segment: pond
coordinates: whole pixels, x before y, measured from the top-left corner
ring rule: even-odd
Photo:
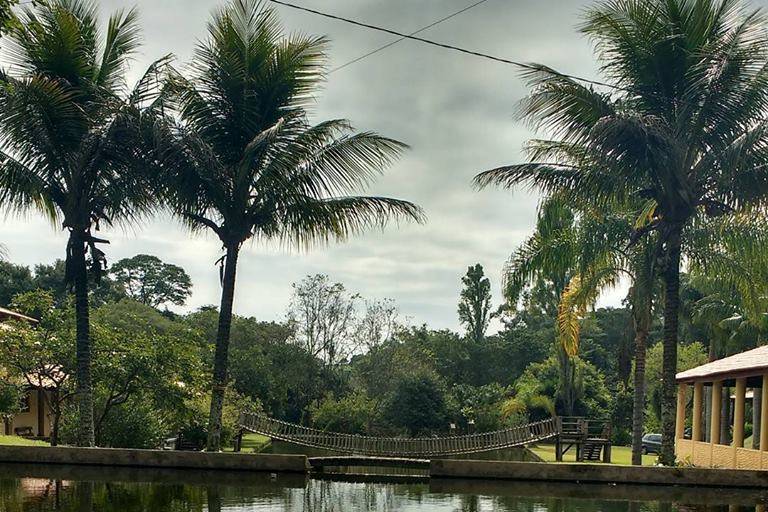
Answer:
[[[446,480],[409,484],[375,483],[354,483],[311,479],[301,475],[124,469],[115,470],[99,468],[54,466],[0,465],[0,512],[159,512],[164,511],[177,512],[262,512],[335,512],[358,511],[493,512],[686,511],[763,511],[768,498],[768,491],[634,487],[619,486]]]

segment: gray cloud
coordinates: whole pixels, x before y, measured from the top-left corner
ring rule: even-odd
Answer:
[[[368,191],[406,198],[423,205],[430,219],[425,226],[391,226],[383,232],[372,232],[346,243],[301,254],[256,244],[247,246],[240,264],[235,311],[265,319],[282,318],[293,283],[309,273],[323,272],[368,297],[387,297],[396,299],[405,315],[436,327],[457,327],[456,306],[461,276],[469,265],[481,261],[492,279],[496,303],[500,302],[500,270],[507,256],[532,230],[538,197],[527,191],[473,191],[470,181],[478,171],[519,160],[523,143],[533,132],[515,119],[516,103],[525,95],[525,88],[516,68],[407,41],[331,75],[314,109],[315,119],[345,117],[360,129],[372,129],[409,143],[413,149]],[[596,76],[590,46],[574,29],[585,3],[577,0],[492,0],[423,34],[427,37],[518,60],[543,62],[568,72]],[[219,244],[213,238],[192,238],[170,219],[159,217],[129,233],[109,232],[108,256],[113,260],[146,251],[187,268],[196,286],[189,307],[218,302],[218,274],[213,264],[219,255]],[[139,0],[146,43],[131,72],[135,78],[152,60],[173,52],[182,63],[189,60],[195,41],[204,36],[209,13],[218,3],[204,0]],[[467,5],[469,0],[294,0],[300,4],[402,30],[414,30]],[[330,67],[339,65],[393,39],[388,36],[279,7],[287,31],[329,35],[332,41]],[[8,245],[11,260],[27,264],[49,261],[64,254],[65,236],[33,216],[27,219],[7,219],[0,227],[0,238]],[[101,0],[103,13],[135,4],[130,0]],[[617,303],[622,293],[615,293],[607,301]]]

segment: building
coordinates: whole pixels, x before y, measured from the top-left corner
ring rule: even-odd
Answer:
[[[679,461],[688,462],[696,466],[709,467],[768,470],[768,345],[718,360],[677,374],[678,391],[676,431],[676,454]],[[753,407],[760,407],[759,432],[759,450],[744,447],[746,422],[752,418],[745,418],[748,390],[754,393]],[[724,388],[734,388],[732,417],[721,418],[721,405]],[[722,422],[727,422],[732,428],[732,442],[724,445],[720,438]],[[691,439],[685,439],[685,425],[690,417]],[[705,395],[711,400],[711,406],[704,408]],[[709,421],[705,421],[704,414],[705,409],[710,411]],[[693,405],[687,407],[691,393]],[[710,432],[703,431],[708,423]],[[753,390],[767,390],[761,393]],[[707,388],[712,390],[705,394]]]
[[[53,392],[52,386],[47,385],[46,380],[34,376],[28,380],[39,384],[26,386],[22,404],[21,411],[12,418],[3,422],[3,434],[8,435],[19,435],[27,437],[46,438],[50,436],[52,416],[48,399]],[[0,329],[12,329],[8,322],[13,320],[37,323],[35,319],[7,309],[0,307]],[[4,377],[0,367],[0,378]]]

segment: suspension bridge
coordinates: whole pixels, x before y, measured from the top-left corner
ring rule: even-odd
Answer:
[[[241,415],[240,423],[243,430],[263,435],[278,440],[301,446],[360,456],[394,458],[419,458],[423,459],[461,455],[505,449],[555,439],[560,435],[560,422],[557,417],[497,431],[448,437],[419,437],[413,438],[365,436],[324,431],[282,421],[259,414],[246,413]]]

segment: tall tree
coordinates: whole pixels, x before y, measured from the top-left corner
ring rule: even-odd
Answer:
[[[314,357],[320,359],[326,366],[334,366],[346,359],[357,347],[359,341],[355,333],[357,323],[356,312],[360,296],[348,293],[342,283],[331,283],[327,275],[318,274],[313,276],[308,276],[299,283],[293,283],[293,292],[288,311],[288,322],[293,331],[292,341]]]
[[[119,12],[110,17],[105,31],[100,29],[96,5],[85,0],[53,0],[21,8],[18,22],[9,27],[6,45],[9,66],[0,77],[0,203],[13,212],[38,210],[70,233],[66,253],[66,280],[74,287],[77,330],[77,391],[80,417],[78,443],[87,446],[94,444],[89,321],[88,274],[100,275],[104,266],[104,253],[95,246],[105,241],[92,235],[101,225],[134,220],[152,207],[153,196],[147,192],[146,181],[139,172],[141,156],[138,151],[144,130],[152,124],[145,115],[154,90],[155,71],[161,63],[154,64],[132,91],[127,88],[125,77],[128,60],[134,55],[139,43],[137,11]]]
[[[557,138],[530,142],[530,163],[499,168],[480,175],[480,184],[496,183],[510,186],[526,183],[576,201],[589,199],[598,207],[632,196],[646,199],[644,222],[636,224],[635,240],[655,231],[658,235],[657,247],[664,284],[664,351],[662,427],[663,437],[661,461],[669,466],[674,463],[676,371],[679,323],[681,250],[685,231],[696,217],[720,215],[762,203],[768,190],[768,126],[763,116],[768,100],[768,33],[762,12],[749,10],[741,0],[623,0],[599,2],[587,11],[581,31],[593,40],[603,74],[611,84],[611,92],[601,92],[542,65],[526,74],[535,90],[523,107],[523,115]]]
[[[459,320],[466,327],[468,336],[476,342],[483,342],[491,315],[491,302],[490,281],[485,275],[482,265],[478,264],[468,267],[466,275],[462,277],[463,288],[460,295],[460,301],[458,307]]]
[[[207,38],[196,47],[190,80],[177,75],[173,82],[180,126],[172,131],[171,143],[159,148],[160,160],[168,171],[167,193],[175,212],[194,231],[211,230],[223,243],[221,304],[216,344],[208,444],[208,450],[220,450],[221,415],[227,379],[227,363],[237,263],[242,245],[249,239],[276,240],[304,248],[348,237],[371,227],[383,227],[391,218],[422,220],[421,210],[412,203],[389,198],[354,196],[406,148],[399,142],[369,132],[355,133],[347,120],[330,120],[311,126],[305,113],[324,77],[326,39],[299,35],[284,36],[275,12],[257,0],[235,0],[214,14]]]
[[[117,284],[123,287],[128,296],[146,305],[156,308],[165,304],[183,305],[191,294],[192,286],[191,279],[184,269],[176,265],[166,263],[155,256],[140,254],[133,257],[120,260],[110,267],[109,271],[114,277]]]

